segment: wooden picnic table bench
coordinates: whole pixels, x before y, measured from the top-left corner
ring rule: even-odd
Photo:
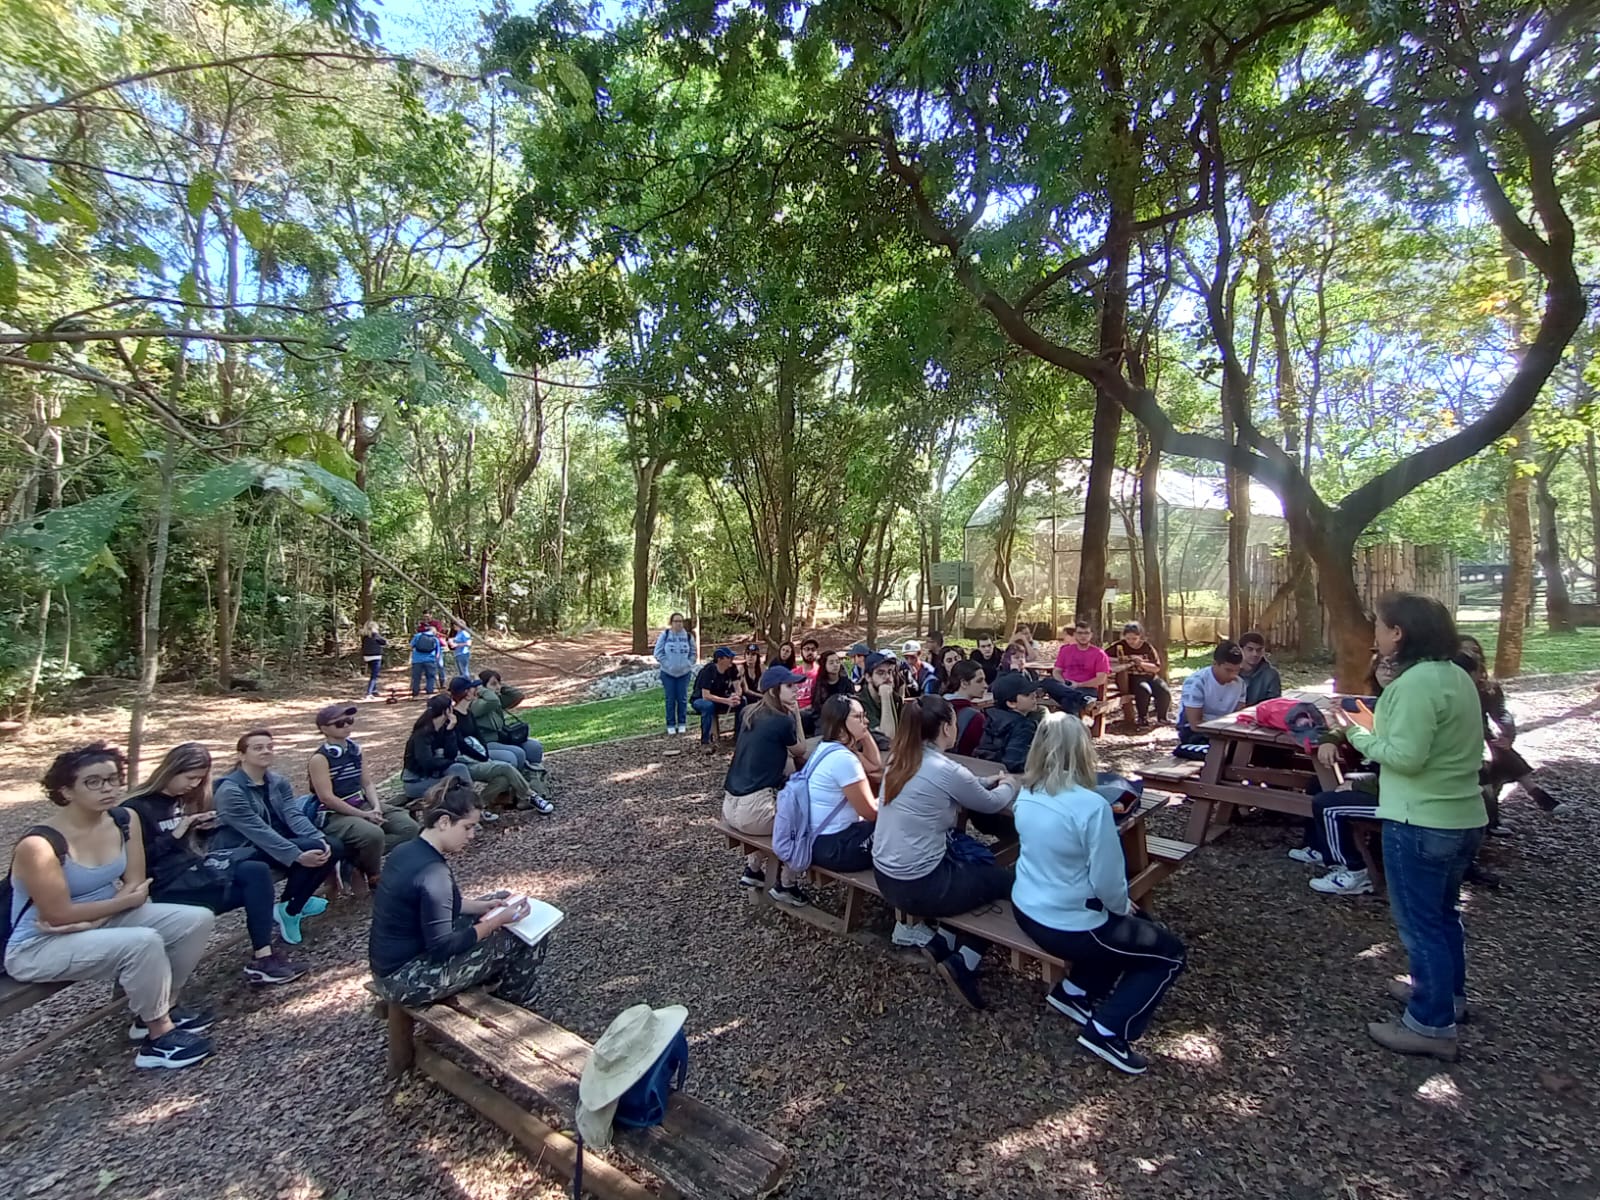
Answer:
[[[1238,717],[1255,712],[1252,708],[1204,723],[1197,729],[1207,737],[1209,745],[1205,762],[1144,769],[1139,772],[1148,785],[1189,798],[1193,803],[1185,836],[1194,844],[1204,844],[1223,834],[1237,807],[1254,807],[1305,818],[1312,816],[1312,798],[1316,792],[1337,790],[1345,782],[1339,766],[1325,767],[1288,732],[1262,727]],[[1330,696],[1309,690],[1284,693],[1288,698],[1316,703],[1325,708]]]
[[[427,1006],[405,1007],[379,1000],[378,1009],[387,1020],[389,1073],[394,1078],[414,1067],[510,1134],[536,1161],[548,1164],[570,1184],[578,1151],[574,1142],[526,1108],[524,1096],[565,1126],[578,1106],[578,1084],[593,1047],[574,1033],[526,1009],[475,989]],[[583,1166],[585,1189],[610,1200],[723,1200],[762,1197],[776,1189],[791,1162],[786,1147],[750,1125],[681,1091],[672,1094],[661,1126],[614,1129],[614,1145],[623,1156],[661,1181],[654,1191],[592,1151],[586,1151]],[[419,1032],[452,1051],[459,1063],[419,1037]]]
[[[1144,825],[1148,814],[1168,802],[1151,795],[1119,820],[1131,899],[1143,903],[1157,884],[1175,871],[1197,846],[1172,838],[1150,838]],[[1038,962],[1045,981],[1052,984],[1064,976],[1068,964],[1044,950],[1021,930],[1009,900],[1003,900],[959,916],[938,918],[941,924],[960,929],[1006,948],[1014,968],[1020,971],[1026,959]],[[772,905],[784,913],[835,934],[852,935],[860,921],[866,896],[883,899],[873,871],[835,872],[813,865],[809,873],[814,881],[842,886],[844,911],[839,917],[811,905],[798,907]],[[762,854],[776,861],[770,836],[745,834],[718,819],[713,825],[731,847]],[[981,777],[1002,773],[1001,765],[960,755],[950,755]],[[1016,861],[1016,844],[996,847],[996,859],[1006,866]],[[768,902],[764,889],[752,889],[757,903]],[[916,915],[896,913],[898,919]]]

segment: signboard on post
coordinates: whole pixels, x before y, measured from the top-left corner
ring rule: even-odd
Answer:
[[[960,607],[971,607],[975,602],[975,563],[957,560],[936,563],[931,566],[929,581],[933,586],[956,589],[958,593],[958,603]]]

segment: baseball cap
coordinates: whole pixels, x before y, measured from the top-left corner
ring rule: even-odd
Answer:
[[[920,642],[915,640],[907,640],[901,648],[902,654],[920,654],[922,648]]]
[[[807,678],[804,674],[790,670],[780,664],[769,667],[763,673],[759,682],[759,689],[764,691],[785,684],[798,684]]]
[[[992,692],[996,705],[1003,705],[1013,701],[1025,694],[1044,691],[1042,685],[1019,671],[1005,672],[997,677],[992,686]]]
[[[867,656],[865,664],[865,670],[869,674],[879,666],[888,663],[892,663],[895,661],[892,656],[880,652],[878,653],[872,653]]]
[[[465,695],[469,692],[482,686],[480,680],[467,676],[456,676],[449,682],[448,689],[452,697],[459,697]]]
[[[868,656],[872,654],[871,647],[863,642],[858,642],[850,647],[848,652],[850,656]]]
[[[713,653],[713,658],[727,658],[731,659],[736,657],[735,653],[731,648],[724,646],[718,646]]]
[[[333,703],[323,707],[316,712],[315,723],[319,728],[332,725],[342,717],[353,716],[357,714],[359,710],[357,706],[349,703]]]

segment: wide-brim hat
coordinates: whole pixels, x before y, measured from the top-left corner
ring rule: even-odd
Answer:
[[[647,1073],[683,1027],[689,1011],[683,1006],[666,1006],[655,1010],[646,1004],[638,1004],[625,1010],[617,1016],[595,1044],[579,1082],[579,1099],[584,1108],[595,1110],[613,1104]]]

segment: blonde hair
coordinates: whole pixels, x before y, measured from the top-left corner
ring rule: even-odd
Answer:
[[[1079,717],[1057,712],[1045,715],[1035,732],[1022,777],[1024,787],[1050,794],[1060,794],[1074,787],[1093,789],[1097,781],[1096,755],[1086,727]]]
[[[362,627],[362,635],[377,635],[379,628],[377,620],[371,620]]]

